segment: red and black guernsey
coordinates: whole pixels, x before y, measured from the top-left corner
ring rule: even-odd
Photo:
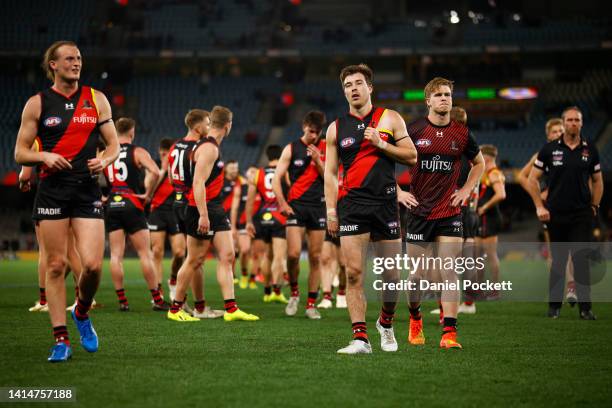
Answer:
[[[138,147],[128,143],[120,144],[119,156],[115,161],[104,169],[104,173],[109,185],[111,186],[111,195],[119,195],[133,203],[137,209],[144,210],[143,204],[139,198],[134,195],[141,193],[141,172],[135,162],[134,155],[134,151]]]
[[[271,213],[273,217],[277,219],[283,226],[286,222],[286,217],[280,211],[278,202],[275,194],[272,188],[272,180],[273,180],[276,168],[275,166],[267,166],[263,168],[259,168],[255,177],[255,183],[258,194],[261,198],[260,212],[266,212]]]
[[[168,158],[168,173],[175,191],[175,198],[177,202],[184,202],[186,196],[191,189],[192,185],[191,162],[191,155],[198,141],[194,140],[180,139],[170,148]]]
[[[87,166],[87,161],[96,157],[96,147],[100,134],[98,127],[99,116],[95,98],[94,89],[86,86],[79,86],[77,90],[70,96],[63,95],[51,88],[45,90],[39,93],[41,100],[41,113],[38,123],[37,136],[36,140],[39,146],[39,151],[53,152],[62,156],[72,163],[72,169],[57,171],[51,170],[43,164],[40,165],[40,179],[52,176],[66,182],[84,179],[91,179],[91,174]]]
[[[158,210],[172,210],[174,199],[174,189],[170,181],[168,173],[166,172],[162,181],[158,186],[154,193],[153,197],[151,201],[151,212]]]
[[[229,218],[231,210],[231,207],[234,196],[235,187],[237,182],[241,182],[239,181],[240,175],[237,180],[230,180],[224,177],[223,186],[221,192],[221,197],[220,197],[224,211]]]
[[[247,197],[248,199],[248,184],[245,178],[241,177],[242,184],[241,189],[241,197],[240,204],[238,212],[239,213],[239,217],[238,224],[246,224],[246,210],[245,212]],[[253,214],[257,214],[261,206],[262,200],[260,195],[256,193],[255,198],[253,205]]]
[[[195,153],[199,147],[206,143],[211,143],[217,148],[218,156],[213,165],[210,174],[205,182],[206,202],[208,206],[217,206],[222,209],[221,192],[224,179],[224,162],[222,161],[220,149],[216,141],[213,137],[206,137],[198,141],[193,150],[190,158],[192,166],[191,175],[194,172],[196,164],[194,157]],[[191,206],[197,206],[194,195],[193,188],[187,193],[188,205]]]
[[[380,149],[364,139],[364,134],[367,127],[376,127],[387,109],[374,107],[367,115],[361,118],[348,113],[336,120],[336,140],[339,162],[343,169],[342,181],[339,185],[338,200],[347,200],[362,204],[377,204],[397,199],[395,172],[395,162],[383,153]],[[390,131],[378,129],[382,140],[395,146],[395,141]]]
[[[300,138],[290,144],[291,153],[288,171],[291,184],[287,198],[288,203],[295,202],[302,204],[315,204],[319,205],[324,201],[323,178],[317,170],[315,163],[307,149],[307,145]],[[326,149],[324,140],[320,140],[315,146],[320,150],[323,156]],[[322,159],[324,162],[324,155]]]
[[[479,152],[479,148],[474,138],[468,128],[459,122],[451,121],[447,126],[437,126],[433,124],[426,118],[421,118],[407,125],[408,132],[417,150],[417,165],[410,170],[412,180],[410,189],[420,204],[412,210],[412,214],[432,220],[454,216],[461,212],[460,207],[451,207],[451,196],[458,188],[457,183],[461,170],[461,159],[463,155],[470,161],[474,159]]]

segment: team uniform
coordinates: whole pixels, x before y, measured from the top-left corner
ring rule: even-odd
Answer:
[[[73,218],[91,218],[100,219],[104,217],[101,196],[101,191],[97,181],[97,176],[91,174],[87,166],[87,161],[96,157],[96,147],[100,136],[98,111],[95,99],[94,89],[86,86],[80,86],[73,94],[67,97],[50,88],[39,93],[41,100],[41,110],[35,143],[39,146],[37,150],[56,153],[71,162],[72,169],[59,171],[51,169],[43,164],[39,165],[39,184],[33,210],[34,221]]]
[[[463,227],[463,239],[470,239],[474,238],[478,235],[479,219],[477,212],[479,192],[479,182],[470,193],[469,197],[461,204],[461,211]],[[465,157],[462,157],[462,162],[460,176],[457,183],[457,188],[461,188],[466,182],[471,169],[471,165]]]
[[[134,151],[137,147],[132,144],[124,143],[120,145],[119,156],[115,162],[104,169],[105,176],[111,188],[110,194],[107,205],[106,224],[107,231],[110,232],[121,229],[130,234],[132,234],[140,230],[149,228],[147,222],[144,211],[144,206],[141,200],[134,195],[141,193],[141,186],[140,181],[141,173],[134,160]]]
[[[246,211],[245,211],[248,194],[248,185],[245,179],[241,178],[243,182],[241,189],[241,195],[240,204],[238,210],[237,230],[241,234],[246,234]],[[262,199],[260,194],[256,194],[255,199],[253,205],[253,214],[257,214],[261,206]]]
[[[485,238],[493,236],[497,236],[500,230],[502,221],[500,209],[498,204],[497,204],[487,210],[484,214],[480,216],[479,225],[479,236]],[[504,182],[504,175],[497,167],[493,167],[483,175],[481,182],[478,204],[478,208],[479,208],[488,201],[495,193],[490,178],[491,174],[497,174],[503,184]]]
[[[467,127],[458,122],[451,120],[447,126],[437,126],[433,124],[426,118],[421,118],[408,125],[407,130],[417,150],[418,161],[415,167],[410,170],[412,179],[411,192],[420,204],[411,210],[406,229],[406,241],[412,243],[433,242],[437,236],[463,237],[463,225],[460,207],[451,207],[451,197],[457,189],[457,181],[460,175],[462,156],[471,161],[479,154],[479,147]]]
[[[256,230],[255,239],[262,240],[267,243],[271,243],[273,238],[286,238],[285,227],[287,219],[280,211],[276,197],[272,189],[272,181],[274,177],[276,167],[269,166],[258,169],[255,178],[255,184],[257,189],[258,195],[261,199],[261,205],[259,210],[253,218],[253,222]]]
[[[234,180],[230,180],[224,177],[223,186],[220,195],[220,199],[222,203],[223,209],[227,218],[231,220],[231,208],[234,197],[236,183],[240,183],[242,186],[242,181],[240,175]]]
[[[190,160],[193,150],[198,142],[194,140],[179,139],[170,149],[168,156],[168,166],[171,182],[174,188],[175,195],[173,205],[173,209],[178,227],[180,233],[186,234],[185,215],[188,203],[187,196],[191,189],[192,183],[191,163]]]
[[[339,230],[340,236],[345,236],[369,233],[372,241],[396,239],[400,237],[399,213],[395,175],[395,162],[363,137],[366,127],[376,127],[387,109],[374,107],[365,117],[359,118],[348,113],[336,120],[337,144],[339,163],[343,169],[342,180],[339,184],[338,204]],[[379,130],[381,139],[393,145],[395,141],[390,130]]]
[[[158,186],[151,201],[149,218],[148,221],[150,232],[165,232],[170,235],[174,235],[181,232],[180,231],[173,208],[175,195],[174,189],[170,181],[169,174],[166,172],[164,179]]]
[[[326,226],[326,222],[325,205],[323,187],[323,178],[319,173],[311,156],[302,140],[298,139],[297,141],[292,142],[290,146],[291,152],[290,162],[288,170],[291,184],[287,196],[287,201],[295,213],[289,216],[286,221],[287,226],[295,226],[304,227],[309,230],[324,230]],[[321,152],[325,152],[325,141],[321,140],[315,145]]]
[[[187,194],[188,205],[185,214],[185,222],[186,232],[188,235],[201,240],[211,240],[216,232],[229,231],[231,230],[230,222],[225,214],[222,204],[221,197],[221,191],[223,186],[224,176],[224,166],[218,144],[214,138],[210,137],[204,137],[195,145],[190,159],[192,164],[192,175],[195,168],[196,162],[193,158],[193,155],[200,146],[206,143],[211,143],[217,147],[218,151],[218,156],[214,163],[210,174],[205,182],[207,211],[210,224],[210,228],[207,234],[203,235],[198,232],[198,223],[200,215],[196,203],[192,186]]]

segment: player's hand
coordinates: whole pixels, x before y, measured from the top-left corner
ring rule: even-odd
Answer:
[[[197,232],[202,235],[206,235],[209,232],[210,228],[210,223],[209,219],[207,215],[200,215],[198,222],[198,225]]]
[[[377,129],[371,127],[367,127],[365,130],[364,135],[364,139],[369,141],[369,142],[375,146],[379,146],[378,145],[381,140],[380,134]]]
[[[543,206],[538,206],[540,207],[536,207],[536,213],[538,217],[539,220],[543,222],[547,222],[550,221],[550,214],[548,210]]]
[[[480,216],[484,215],[485,212],[484,207],[479,207],[477,210],[478,215]]]
[[[399,189],[397,199],[399,203],[403,205],[409,209],[411,209],[419,205],[419,204],[415,197],[412,193],[406,191],[400,190]]]
[[[282,214],[286,216],[293,215],[295,214],[293,210],[289,204],[285,202],[281,205],[280,206],[280,210]]]
[[[30,176],[29,174],[25,175],[22,168],[22,171],[20,171],[18,180],[19,182],[19,187],[20,191],[25,192],[30,191],[31,187]]]
[[[315,145],[311,144],[307,146],[307,150],[311,157],[315,162],[320,162],[321,160],[321,153],[320,151]]]
[[[327,217],[326,221],[328,233],[333,237],[337,237],[338,232],[339,228],[339,224],[337,214],[335,209],[329,209],[327,212]]]
[[[466,189],[462,188],[453,193],[451,197],[451,206],[453,207],[457,207],[459,206],[469,197],[470,191]]]
[[[135,194],[134,196],[140,200],[144,205],[144,206],[148,205],[151,201],[151,197],[144,193],[142,194]]]
[[[92,174],[96,174],[102,172],[105,166],[105,162],[101,159],[97,158],[92,158],[94,159],[90,159],[87,161],[87,165],[89,169]]]
[[[43,162],[49,169],[58,170],[65,170],[72,169],[72,166],[70,162],[62,156],[56,153],[50,152],[43,152]]]
[[[232,238],[235,243],[239,242],[238,241],[238,230],[233,226],[232,225],[231,230]]]
[[[253,239],[255,238],[255,235],[256,231],[253,223],[251,222],[250,222],[246,224],[246,230],[249,236]]]

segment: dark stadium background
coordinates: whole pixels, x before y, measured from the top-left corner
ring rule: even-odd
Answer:
[[[135,1],[58,0],[50,2],[25,0],[4,3],[0,19],[0,88],[3,92],[0,107],[0,241],[4,249],[35,249],[30,213],[34,192],[23,194],[17,190],[13,151],[22,107],[29,96],[50,85],[39,68],[43,51],[55,40],[68,39],[78,43],[85,62],[81,82],[103,90],[112,102],[114,117],[131,116],[137,120],[136,143],[157,154],[156,145],[161,138],[184,136],[183,116],[188,109],[196,107],[210,109],[215,104],[227,105],[235,112],[234,129],[223,145],[225,159],[238,159],[243,170],[250,164],[260,162],[265,144],[272,142],[285,144],[301,134],[300,119],[309,109],[322,109],[330,120],[347,110],[338,79],[339,68],[350,63],[367,62],[375,71],[375,104],[399,110],[408,122],[424,113],[422,87],[437,74],[455,80],[455,104],[467,109],[470,125],[479,143],[493,143],[499,148],[499,164],[507,175],[508,199],[502,204],[505,236],[509,240],[536,240],[537,224],[530,199],[514,181],[514,174],[544,142],[544,123],[570,105],[577,105],[584,111],[584,135],[600,149],[606,187],[601,213],[605,225],[612,219],[609,196],[612,164],[612,68],[610,64],[612,41],[610,18],[604,14],[606,1],[465,1],[319,0]],[[499,91],[509,87],[524,87],[522,95],[536,96],[531,99],[503,99]],[[403,169],[398,168],[398,176],[404,181]]]

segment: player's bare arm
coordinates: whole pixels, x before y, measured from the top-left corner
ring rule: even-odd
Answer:
[[[206,200],[206,192],[205,183],[211,173],[215,161],[218,157],[218,148],[211,143],[204,143],[197,148],[193,153],[196,164],[193,177],[193,193],[200,217],[198,223],[198,231],[202,234],[207,234],[210,228],[210,223],[208,215]]]
[[[492,172],[489,178],[492,187],[494,191],[494,195],[485,203],[478,209],[478,214],[482,215],[491,208],[495,205],[502,201],[506,198],[505,186],[503,176],[496,172]]]
[[[112,112],[110,104],[104,94],[96,90],[95,94],[98,110],[98,116],[99,130],[106,146],[106,147],[103,153],[100,157],[88,160],[88,168],[93,173],[98,173],[116,160],[119,154],[120,147],[115,127],[112,121]]]
[[[531,157],[529,161],[520,171],[517,176],[517,181],[521,186],[524,190],[528,192],[528,180],[529,174],[537,157],[537,153]]]
[[[247,232],[251,238],[255,238],[255,230],[253,222],[253,214],[254,202],[256,197],[257,191],[256,183],[259,172],[259,170],[253,176],[248,177],[248,185],[247,200],[245,205],[246,227]]]
[[[327,213],[327,225],[328,231],[332,236],[336,236],[338,229],[337,205],[338,183],[338,157],[336,145],[336,123],[332,122],[328,127],[326,135],[326,145],[324,183],[324,190]]]
[[[404,191],[399,185],[400,184],[396,184],[397,198],[398,202],[407,208],[411,209],[412,208],[418,206],[418,202],[414,196],[413,194],[408,191]]]
[[[478,151],[478,154],[471,160],[472,166],[471,168],[464,186],[454,193],[451,197],[451,206],[455,207],[460,205],[469,197],[470,193],[475,187],[478,182],[481,178],[484,171],[485,165],[484,159],[482,153]]]
[[[393,110],[387,110],[382,119],[377,129],[369,127],[365,129],[364,138],[384,152],[389,157],[399,163],[409,166],[414,166],[417,161],[417,151],[412,141],[409,137],[404,120],[399,113]],[[395,138],[396,145],[392,145],[382,140],[378,129],[390,129],[393,134],[391,137]]]
[[[315,166],[317,171],[322,178],[324,175],[324,163],[322,159],[322,155],[320,150],[313,144],[312,144],[307,147],[307,151],[310,152],[312,160]]]
[[[235,231],[237,229],[238,209],[239,209],[242,191],[241,177],[239,176],[236,181],[235,185],[233,189],[233,197],[231,205],[230,214],[231,229]]]
[[[276,167],[274,177],[272,181],[272,188],[278,201],[281,212],[287,215],[293,214],[293,209],[289,206],[283,193],[282,185],[282,181],[286,176],[290,164],[291,154],[291,145],[287,145],[283,150],[280,158]]]
[[[15,159],[18,164],[29,166],[44,164],[51,169],[56,170],[64,170],[73,168],[70,162],[61,155],[51,152],[40,152],[32,149],[37,134],[38,122],[41,112],[41,100],[40,96],[36,95],[30,98],[27,102],[22,113],[21,124],[18,133],[15,148]]]
[[[541,193],[539,181],[543,174],[543,171],[534,166],[533,166],[529,174],[528,181],[528,187],[527,191],[531,197],[534,204],[536,208],[536,213],[540,221],[546,222],[550,220],[550,215],[549,211],[545,208],[543,202],[541,198]]]
[[[154,193],[161,175],[160,169],[147,151],[139,146],[134,149],[134,157],[136,165],[140,168],[144,168],[146,172],[144,182],[145,192],[136,196],[145,202],[145,204],[149,203]]]
[[[591,175],[591,201],[595,215],[600,204],[603,195],[604,187],[602,172],[600,171]]]

